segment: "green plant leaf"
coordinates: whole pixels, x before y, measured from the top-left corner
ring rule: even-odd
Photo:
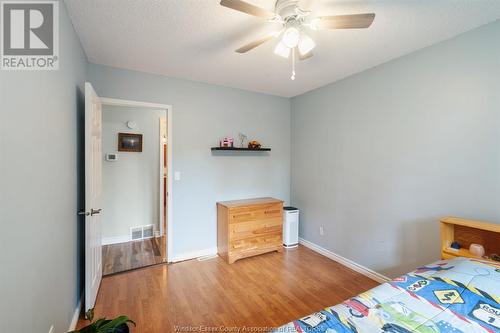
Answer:
[[[121,327],[123,325],[127,325],[130,323],[136,326],[135,322],[131,320],[126,316],[120,316],[112,320],[109,320],[105,318],[100,318],[89,325],[77,331],[69,332],[72,333],[115,333],[117,328]]]
[[[107,323],[101,327],[101,329],[116,328],[116,327],[127,323],[128,321],[129,323],[129,318],[126,316],[120,316],[116,318]]]
[[[88,321],[93,322],[94,314],[94,308],[93,308],[89,309],[89,310],[85,312],[85,319],[90,320]]]
[[[82,328],[79,330],[77,330],[69,332],[70,333],[97,333],[97,330],[94,324],[91,324],[87,326]]]
[[[105,323],[106,325],[107,320],[105,318],[101,318],[99,319],[93,323],[94,327],[97,329],[98,329],[104,325]]]

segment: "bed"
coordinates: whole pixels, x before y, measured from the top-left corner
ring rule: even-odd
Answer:
[[[442,260],[426,266],[420,267],[414,271],[382,284],[342,303],[294,321],[276,329],[272,332],[384,332],[399,333],[416,332],[423,333],[446,332],[452,333],[471,332],[500,332],[500,263],[460,257],[454,259]]]

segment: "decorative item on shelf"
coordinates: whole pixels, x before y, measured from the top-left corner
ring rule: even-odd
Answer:
[[[220,147],[233,147],[234,145],[234,139],[231,137],[225,137],[224,139],[220,141]]]
[[[479,257],[483,257],[485,255],[485,251],[483,246],[479,244],[473,244],[475,243],[471,244],[469,250],[471,254]]]
[[[261,144],[257,141],[255,140],[253,140],[248,143],[248,148],[251,149],[259,149],[261,148]]]
[[[491,259],[495,261],[500,261],[500,255],[496,254],[491,254]]]
[[[459,250],[461,247],[459,243],[455,241],[451,243],[450,248],[457,250]]]
[[[240,132],[238,137],[240,142],[240,147],[243,148],[245,147],[245,141],[247,140],[247,136],[245,134],[241,133]]]
[[[142,152],[143,140],[143,135],[141,134],[123,133],[118,133],[118,151],[129,152]]]

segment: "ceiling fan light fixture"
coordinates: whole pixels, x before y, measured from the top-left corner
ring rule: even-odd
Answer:
[[[308,27],[312,30],[319,30],[321,22],[321,19],[319,18],[314,18],[308,23],[303,24],[303,25]]]
[[[283,34],[282,41],[285,46],[289,48],[293,48],[297,46],[300,40],[300,33],[298,29],[294,27],[288,27]]]
[[[285,58],[289,58],[291,50],[290,48],[285,45],[281,40],[276,46],[274,50],[274,52],[275,54]]]
[[[300,40],[298,44],[298,50],[301,56],[303,56],[307,54],[312,50],[314,49],[316,45],[314,41],[310,37],[305,34],[302,34]]]

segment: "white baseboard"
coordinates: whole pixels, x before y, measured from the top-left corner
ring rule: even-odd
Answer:
[[[106,245],[122,243],[130,241],[130,235],[120,235],[122,236],[107,237],[103,237],[102,240],[102,245]]]
[[[374,280],[378,282],[383,283],[391,280],[391,279],[370,269],[352,261],[328,250],[318,245],[306,240],[302,238],[299,238],[299,243],[308,248],[343,265]]]
[[[72,331],[75,330],[79,319],[82,307],[83,298],[80,298],[80,299],[74,312],[68,331]]]
[[[197,251],[187,252],[180,254],[173,255],[172,262],[177,262],[186,260],[193,259],[200,257],[208,256],[212,256],[217,254],[217,247],[214,247],[206,249]]]

